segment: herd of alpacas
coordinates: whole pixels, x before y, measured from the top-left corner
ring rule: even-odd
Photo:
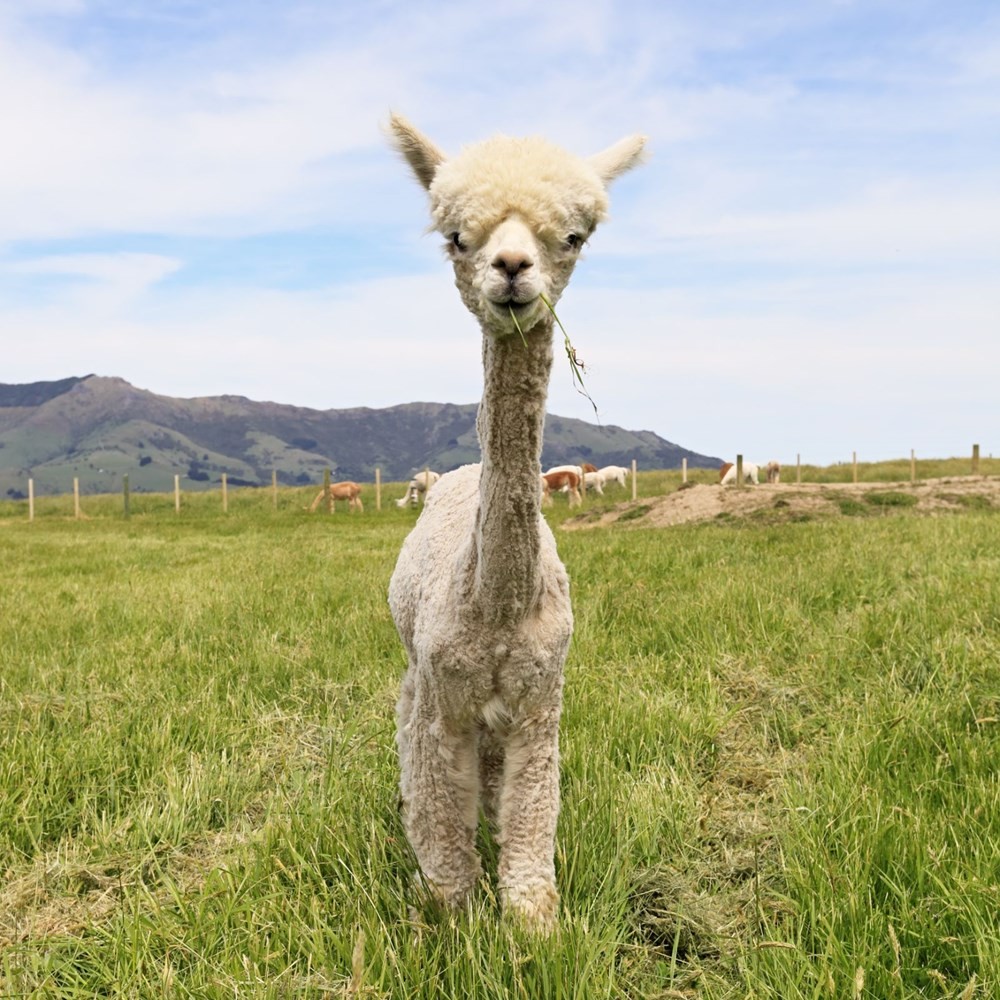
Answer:
[[[569,493],[569,505],[574,506],[582,502],[581,494],[584,487],[603,495],[603,487],[614,481],[624,488],[630,471],[627,467],[609,466],[599,469],[587,462],[579,466],[570,465],[554,467],[541,475],[541,494],[543,503],[551,503],[552,491]],[[310,512],[315,512],[325,499],[331,512],[335,511],[337,500],[348,501],[348,511],[364,511],[360,484],[352,481],[342,481],[321,489],[308,508]],[[410,480],[403,496],[395,501],[397,507],[417,507],[437,481],[441,478],[441,474],[426,468]]]

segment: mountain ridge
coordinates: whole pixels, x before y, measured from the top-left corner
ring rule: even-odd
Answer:
[[[84,494],[117,491],[126,472],[133,490],[170,491],[178,474],[184,489],[208,488],[220,481],[223,471],[232,485],[270,484],[273,471],[284,485],[320,482],[327,467],[335,478],[372,482],[377,466],[384,481],[406,480],[426,466],[443,472],[480,459],[474,421],[478,404],[411,402],[385,408],[360,407],[323,410],[256,400],[237,395],[184,398],[164,396],[134,386],[120,377],[91,374],[46,382],[0,385],[0,497],[24,497],[30,477],[38,494],[69,492],[76,477]],[[630,464],[634,457],[642,468],[677,468],[685,457],[691,467],[715,467],[721,460],[685,449],[649,431],[629,431],[615,425],[601,426],[549,413],[546,418],[543,466],[591,461],[596,465]]]

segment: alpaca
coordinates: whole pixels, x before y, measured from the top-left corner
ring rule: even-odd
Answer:
[[[732,485],[736,484],[737,471],[736,465],[732,463],[724,463],[720,468],[720,481],[721,485]],[[749,482],[755,485],[759,485],[759,466],[753,462],[743,461],[742,468],[744,483]]]
[[[410,480],[407,491],[402,498],[395,501],[397,506],[401,508],[409,504],[413,507],[418,506],[418,500],[425,497],[427,492],[440,478],[440,474],[432,470],[427,469],[419,473]]]
[[[581,489],[581,477],[575,472],[567,469],[547,472],[541,476],[542,496],[543,503],[550,504],[552,491],[568,493],[570,507],[582,504]]]
[[[324,499],[328,499],[331,513],[335,512],[335,500],[344,500],[348,501],[348,508],[351,512],[356,509],[363,512],[363,503],[360,496],[361,486],[355,482],[349,481],[344,481],[330,484],[329,492],[325,486],[319,492],[308,509],[313,513]]]
[[[554,926],[558,905],[554,861],[554,841],[559,802],[558,735],[565,661],[573,628],[568,578],[540,509],[542,432],[552,356],[553,319],[545,301],[556,304],[569,279],[579,251],[607,212],[606,184],[638,162],[645,137],[630,137],[590,159],[580,159],[540,139],[496,136],[449,158],[402,117],[391,116],[391,139],[429,195],[434,228],[445,238],[461,299],[481,325],[484,387],[476,421],[482,460],[444,475],[429,494],[418,521],[404,543],[389,585],[389,604],[409,661],[396,711],[403,824],[428,890],[443,904],[461,907],[480,878],[481,864],[475,844],[479,803],[499,843],[498,882],[503,910],[532,929],[545,932]]]
[[[770,460],[765,467],[766,479],[769,484],[776,484],[780,483],[780,463],[776,460]]]
[[[627,479],[631,471],[629,468],[618,466],[606,466],[596,471],[601,480],[602,487],[612,482],[616,482],[624,489],[627,485]]]

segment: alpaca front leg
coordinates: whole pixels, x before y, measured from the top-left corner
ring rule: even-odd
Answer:
[[[448,906],[462,905],[481,874],[481,865],[475,846],[478,805],[478,767],[475,733],[449,733],[440,720],[429,721],[420,717],[417,705],[412,705],[408,722],[401,724],[398,742],[400,748],[402,815],[405,832],[417,858],[422,873],[433,895]]]
[[[524,920],[525,924],[537,930],[549,931],[555,923],[558,899],[555,883],[554,855],[556,826],[559,808],[558,761],[558,711],[522,727],[512,735],[507,745],[500,808],[498,841],[501,847],[499,866],[499,884],[504,908]]]

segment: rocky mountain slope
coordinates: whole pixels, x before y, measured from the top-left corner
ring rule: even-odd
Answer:
[[[91,375],[48,382],[0,386],[0,497],[24,496],[30,476],[38,494],[68,492],[75,476],[83,493],[109,492],[120,488],[122,474],[128,473],[132,490],[171,491],[176,473],[186,490],[216,485],[224,471],[232,485],[270,484],[273,470],[283,484],[320,482],[327,467],[335,478],[372,482],[377,466],[384,481],[406,480],[425,465],[443,472],[479,458],[475,429],[476,404],[414,402],[381,409],[364,408],[319,410],[229,396],[182,399],[163,396],[135,387],[120,378]],[[635,432],[549,414],[546,424],[543,465],[590,461],[597,465],[630,464],[634,457],[642,468],[677,468],[685,456],[691,467],[718,466],[720,459],[691,452],[648,431]]]

